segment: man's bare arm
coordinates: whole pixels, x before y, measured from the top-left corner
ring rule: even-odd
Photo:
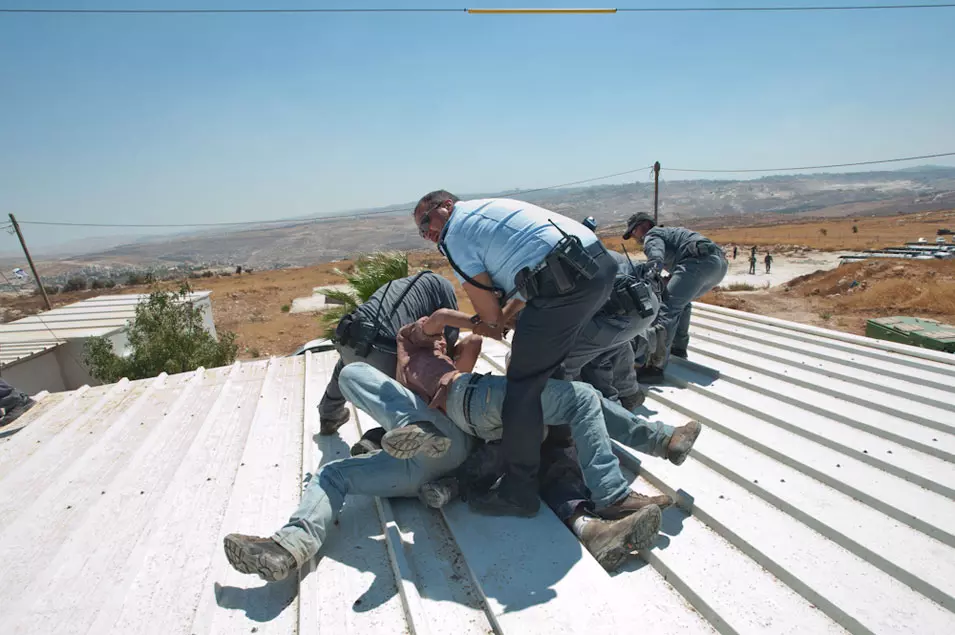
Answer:
[[[425,334],[430,335],[439,335],[443,333],[443,329],[448,326],[461,329],[468,329],[473,327],[471,316],[463,312],[452,309],[439,309],[430,315],[422,327]]]
[[[460,339],[456,345],[454,362],[457,369],[462,372],[472,372],[481,352],[483,343],[483,339],[480,335],[470,334]]]

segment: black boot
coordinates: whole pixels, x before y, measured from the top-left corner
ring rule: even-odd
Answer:
[[[364,433],[358,442],[351,446],[350,455],[354,457],[375,452],[381,450],[381,440],[386,432],[384,428],[380,427],[376,427],[369,430]]]
[[[489,491],[469,498],[469,506],[471,510],[484,515],[499,516],[508,515],[512,516],[531,517],[535,516],[539,511],[540,501],[536,487],[528,485],[518,485],[505,474],[495,484]]]
[[[659,384],[664,382],[664,370],[657,367],[649,366],[640,369],[638,372],[638,382],[641,384]]]

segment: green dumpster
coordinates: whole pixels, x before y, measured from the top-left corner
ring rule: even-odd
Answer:
[[[955,327],[940,323],[932,319],[899,316],[873,319],[867,320],[866,331],[867,336],[879,339],[946,352],[955,353]]]

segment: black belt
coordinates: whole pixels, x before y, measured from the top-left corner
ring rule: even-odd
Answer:
[[[471,431],[473,436],[478,437],[477,431],[471,420],[471,415],[470,411],[471,401],[475,388],[478,382],[484,375],[479,373],[471,373],[466,386],[462,405],[464,418]]]

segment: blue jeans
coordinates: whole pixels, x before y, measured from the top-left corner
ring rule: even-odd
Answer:
[[[686,350],[689,342],[689,326],[692,307],[691,302],[700,297],[720,283],[726,274],[728,265],[724,256],[719,252],[704,257],[685,259],[675,266],[667,286],[669,297],[664,307],[662,307],[657,322],[665,328],[667,336],[665,356],[661,367],[665,367],[669,357],[669,351],[672,345]]]
[[[544,421],[549,426],[570,426],[587,486],[597,509],[605,508],[623,497],[629,490],[629,483],[620,470],[619,463],[613,452],[608,433],[612,427],[617,440],[639,451],[656,456],[664,456],[674,428],[653,422],[647,422],[624,409],[618,404],[602,398],[592,386],[579,382],[548,380],[541,397]],[[465,415],[465,395],[472,375],[466,374],[454,381],[450,389],[447,402],[448,417],[463,430],[476,437],[490,441],[501,439],[503,426],[501,414],[507,387],[506,377],[490,375],[481,376],[473,386],[470,398],[469,419]]]
[[[304,493],[299,507],[286,524],[271,537],[290,552],[300,566],[316,554],[324,542],[328,531],[338,517],[347,494],[387,497],[416,497],[421,485],[439,478],[454,470],[466,459],[472,448],[472,439],[438,410],[429,408],[425,401],[380,371],[365,363],[360,362],[344,365],[339,374],[339,387],[344,397],[388,430],[419,421],[431,422],[452,440],[450,450],[440,458],[429,458],[421,454],[407,460],[396,459],[383,452],[343,459],[326,464],[313,476]]]

